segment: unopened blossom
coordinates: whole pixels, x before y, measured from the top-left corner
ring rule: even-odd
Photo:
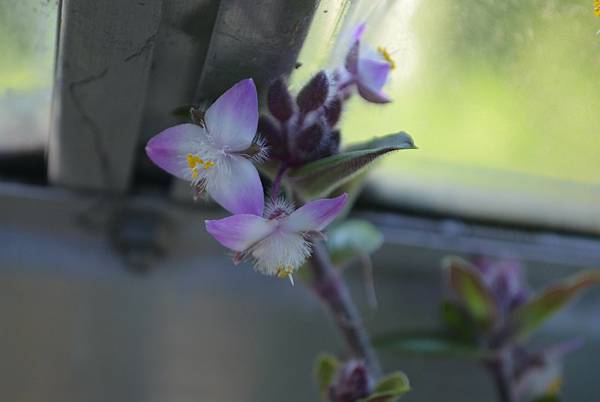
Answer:
[[[370,102],[377,103],[385,103],[390,102],[390,98],[383,92],[383,88],[387,82],[391,71],[396,68],[396,63],[387,49],[383,47],[379,47],[375,50],[361,40],[367,25],[363,23],[358,26],[353,33],[349,49],[345,61],[345,70],[338,71],[341,86],[346,87],[350,84],[355,84],[361,97]]]
[[[218,220],[209,220],[205,222],[207,230],[212,236],[224,246],[236,252],[235,263],[247,258],[251,258],[254,262],[255,269],[266,275],[283,278],[288,277],[292,280],[292,275],[304,262],[311,253],[311,239],[322,237],[322,230],[340,213],[347,201],[347,194],[343,195],[330,199],[321,199],[310,202],[294,211],[292,206],[284,201],[277,200],[268,205],[263,216],[252,214],[239,214]]]
[[[203,125],[193,124],[182,124],[166,129],[151,139],[147,144],[146,151],[151,160],[158,166],[177,177],[191,182],[194,187],[206,190],[215,201],[233,214],[262,214],[264,201],[263,188],[257,170],[253,164],[250,150],[256,133],[258,120],[258,105],[256,88],[251,78],[237,83],[216,100],[205,113]]]
[[[335,89],[335,82],[327,71],[318,71],[307,84],[302,87],[295,99],[289,91],[285,82],[282,78],[276,79],[270,84],[267,94],[267,105],[271,116],[264,115],[259,118],[258,130],[269,146],[269,158],[279,161],[287,167],[296,167],[331,155],[339,152],[340,132],[335,127],[340,118],[342,105]]]

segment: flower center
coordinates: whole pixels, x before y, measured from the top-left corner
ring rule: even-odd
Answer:
[[[201,169],[207,170],[215,166],[214,162],[209,160],[205,161],[196,155],[192,155],[190,152],[187,156],[187,160],[188,166],[192,173],[192,179],[198,178]]]
[[[288,266],[281,266],[277,267],[276,276],[281,279],[286,278],[293,273],[294,270],[292,266],[290,265],[286,265]]]
[[[377,49],[384,59],[389,63],[390,67],[392,70],[396,68],[396,63],[389,52],[385,47],[379,46]]]

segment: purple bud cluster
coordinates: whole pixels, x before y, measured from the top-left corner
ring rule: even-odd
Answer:
[[[325,71],[320,71],[305,85],[294,99],[288,90],[285,81],[281,78],[276,80],[270,85],[267,96],[267,103],[271,116],[260,116],[258,131],[267,142],[270,158],[280,161],[289,167],[295,167],[339,152],[340,138],[340,133],[336,126],[340,118],[342,110],[342,101],[338,95],[334,81]]]
[[[270,85],[267,96],[268,108],[271,116],[260,116],[258,131],[267,142],[270,158],[281,162],[283,167],[296,167],[338,153],[340,145],[340,130],[336,127],[341,117],[344,102],[356,91],[367,102],[382,104],[390,102],[389,97],[383,92],[383,88],[388,80],[389,74],[395,65],[388,53],[375,51],[367,45],[360,42],[366,27],[364,23],[355,27],[350,38],[344,62],[331,71],[319,71],[299,92],[295,98],[289,93],[286,83],[282,78],[277,79]]]
[[[496,260],[486,257],[478,256],[473,258],[474,266],[478,269],[483,281],[491,291],[500,309],[500,313],[503,319],[512,311],[527,301],[531,295],[523,274],[521,265],[517,260],[507,259]]]

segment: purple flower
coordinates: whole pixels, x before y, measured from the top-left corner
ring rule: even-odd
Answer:
[[[332,402],[353,402],[363,400],[372,392],[373,385],[370,377],[363,362],[352,360],[343,365],[338,372],[334,383],[330,385],[328,399]]]
[[[473,263],[478,269],[481,275],[482,280],[488,287],[493,295],[495,296],[496,302],[501,309],[501,314],[506,315],[529,299],[529,291],[522,270],[521,264],[517,260],[507,259],[496,260],[480,256],[473,258]]]
[[[361,43],[361,39],[366,28],[366,24],[362,23],[356,28],[352,36],[352,40],[350,48],[346,56],[345,65],[345,71],[338,71],[341,88],[347,87],[351,83],[355,83],[359,93],[365,100],[375,103],[386,103],[391,101],[389,97],[383,92],[383,88],[388,80],[390,71],[396,67],[395,62],[388,51],[382,47],[378,47],[376,51],[366,44]]]
[[[232,213],[262,215],[264,200],[263,188],[257,171],[250,159],[248,153],[256,133],[258,118],[258,105],[256,88],[251,78],[239,82],[223,94],[209,107],[204,116],[204,125],[182,124],[166,129],[151,139],[147,144],[146,151],[151,160],[158,166],[179,178],[192,182],[193,186],[206,190],[216,202]]]
[[[247,257],[253,258],[256,270],[264,274],[282,278],[289,277],[292,281],[292,273],[300,267],[311,253],[310,239],[321,235],[321,231],[338,215],[346,203],[348,195],[344,194],[332,199],[321,199],[310,202],[294,211],[290,204],[282,200],[277,200],[268,205],[265,211],[265,217],[254,214],[239,214],[218,220],[209,220],[205,222],[207,230],[212,236],[224,246],[236,252],[235,262],[239,262]]]

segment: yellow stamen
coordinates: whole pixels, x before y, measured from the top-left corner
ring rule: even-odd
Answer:
[[[561,377],[557,377],[551,381],[546,390],[547,395],[557,395],[559,392],[562,386],[563,381]]]
[[[282,266],[277,268],[276,276],[281,279],[288,278],[293,272],[293,268],[290,266]]]
[[[190,152],[186,157],[188,165],[192,173],[192,179],[197,179],[200,173],[198,169],[202,167],[206,170],[216,165],[211,161],[205,161],[201,158],[199,156],[193,155]]]
[[[189,165],[190,169],[194,169],[195,168],[197,164],[204,164],[204,162],[200,157],[190,154],[188,154],[187,157],[188,167]]]
[[[396,68],[396,63],[389,52],[385,47],[381,46],[377,48],[378,51],[383,57],[390,65],[390,67],[392,70]]]

